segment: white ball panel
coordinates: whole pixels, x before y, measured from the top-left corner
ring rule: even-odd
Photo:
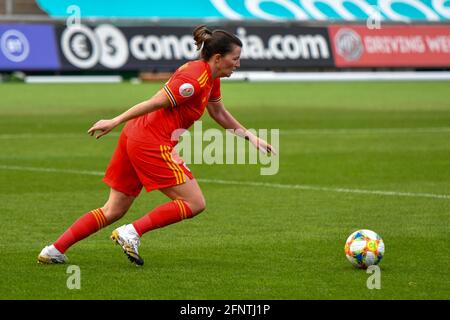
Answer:
[[[366,245],[366,241],[364,240],[356,240],[352,242],[350,246],[350,251],[354,253],[362,252]]]
[[[378,239],[377,234],[374,232],[370,230],[364,229],[365,230],[361,230],[363,231],[365,235],[371,239],[375,240]]]
[[[366,257],[365,264],[368,266],[375,264],[377,259],[375,255],[374,254],[374,253],[370,252],[370,251],[366,253]]]
[[[385,249],[384,242],[382,241],[379,242],[378,251],[383,255],[385,251]]]

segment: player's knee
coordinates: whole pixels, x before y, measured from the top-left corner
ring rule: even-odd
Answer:
[[[104,213],[104,214],[107,219],[109,223],[116,221],[122,217],[127,213],[128,209],[127,207],[117,206],[113,206],[106,204],[102,209]]]
[[[204,211],[206,207],[206,202],[203,196],[199,197],[198,197],[187,202],[192,212],[192,216],[194,216]]]

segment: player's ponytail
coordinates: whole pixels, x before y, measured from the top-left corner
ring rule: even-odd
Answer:
[[[201,50],[205,42],[212,38],[212,32],[205,26],[207,25],[203,25],[196,27],[193,32],[193,34],[196,47],[197,45],[197,50]]]
[[[232,51],[234,45],[242,47],[242,43],[240,39],[234,35],[226,31],[222,30],[217,30],[212,31],[207,28],[206,25],[200,25],[194,29],[193,34],[195,43],[197,47],[197,50],[201,50],[201,58],[207,61],[215,54],[219,54],[224,55]]]

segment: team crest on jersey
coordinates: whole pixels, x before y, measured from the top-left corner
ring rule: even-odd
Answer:
[[[184,83],[179,87],[179,91],[180,95],[187,98],[187,97],[191,97],[194,93],[194,88],[192,84],[188,83]]]

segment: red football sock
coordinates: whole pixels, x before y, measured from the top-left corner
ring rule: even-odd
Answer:
[[[187,203],[181,200],[175,200],[164,204],[156,208],[149,213],[143,217],[135,221],[133,225],[139,235],[140,236],[149,231],[155,229],[160,228],[180,221],[192,217],[192,212],[190,208]]]
[[[53,245],[62,253],[63,253],[70,247],[77,242],[85,238],[94,233],[100,229],[108,225],[108,222],[101,209],[96,209],[85,214],[81,217],[70,226],[58,239]]]

